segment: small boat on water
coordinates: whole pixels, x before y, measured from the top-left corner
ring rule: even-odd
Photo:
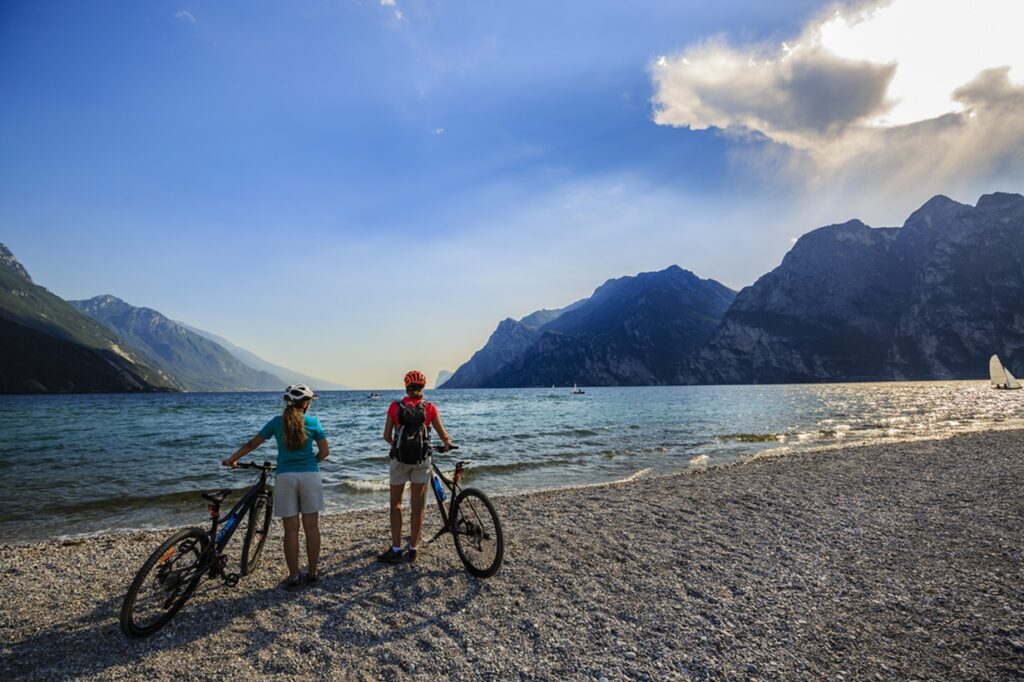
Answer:
[[[377,399],[381,396],[377,393],[371,393],[366,396],[367,399]]]
[[[989,367],[990,371],[990,376],[993,388],[1000,389],[1020,389],[1022,384],[1012,375],[1008,369],[1003,366],[997,355],[993,355],[990,359]]]
[[[584,390],[578,388],[578,387],[574,382],[574,385],[572,393],[574,395],[579,395],[586,394]]]

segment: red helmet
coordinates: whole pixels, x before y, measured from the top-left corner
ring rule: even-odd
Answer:
[[[407,373],[404,378],[404,383],[407,388],[411,385],[415,385],[426,386],[427,380],[424,374],[419,371],[414,370]]]

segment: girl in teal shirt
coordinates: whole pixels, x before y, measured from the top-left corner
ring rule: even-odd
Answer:
[[[222,463],[227,466],[235,467],[238,460],[274,436],[278,446],[277,469],[273,494],[275,516],[282,518],[284,530],[284,552],[289,574],[281,585],[292,592],[305,584],[315,584],[319,579],[317,564],[320,550],[319,514],[323,509],[323,487],[318,464],[328,457],[329,451],[325,433],[318,419],[306,414],[312,400],[318,396],[305,384],[295,384],[287,388],[284,394],[285,407],[282,415],[273,417],[254,437]],[[308,571],[304,580],[300,577],[298,554],[299,514],[306,539]],[[314,441],[317,445],[315,454],[313,448]]]

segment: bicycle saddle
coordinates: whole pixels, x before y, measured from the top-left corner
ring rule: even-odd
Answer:
[[[220,505],[223,501],[232,491],[229,489],[221,489],[223,490],[202,493],[202,497],[207,500],[216,505]]]

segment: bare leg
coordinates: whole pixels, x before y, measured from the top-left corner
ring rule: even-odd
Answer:
[[[314,576],[318,575],[318,561],[320,550],[320,532],[318,522],[318,512],[312,512],[314,513],[302,514],[302,523],[303,531],[305,535],[308,566],[308,571],[310,576]]]
[[[297,578],[299,574],[298,551],[299,517],[295,516],[282,519],[284,527],[284,552],[287,566],[289,570],[289,579]]]
[[[390,520],[392,543],[392,547],[400,547],[402,536],[402,499],[404,492],[405,485],[390,485]]]
[[[419,548],[418,547],[424,517],[425,505],[424,495],[427,484],[419,484],[411,483],[411,533],[410,546]]]

